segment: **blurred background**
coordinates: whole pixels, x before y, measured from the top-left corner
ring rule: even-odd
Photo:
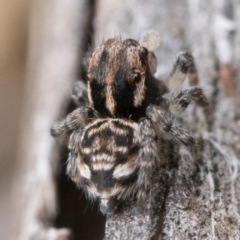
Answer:
[[[57,230],[51,231],[47,230],[53,226],[59,229],[66,227],[73,228],[77,239],[102,239],[103,235],[105,220],[98,211],[96,206],[87,203],[81,192],[65,177],[65,162],[68,154],[65,147],[50,137],[49,130],[53,122],[60,119],[75,107],[70,99],[71,90],[75,81],[85,79],[84,58],[91,46],[115,34],[124,33],[138,38],[143,31],[154,29],[160,32],[162,43],[156,54],[159,62],[156,76],[161,79],[166,77],[176,56],[180,51],[189,50],[193,52],[199,71],[201,81],[200,86],[204,88],[210,100],[216,105],[216,94],[219,93],[229,99],[233,99],[237,110],[239,105],[239,85],[237,80],[239,75],[240,49],[240,2],[236,0],[182,0],[178,1],[170,0],[151,0],[147,1],[139,0],[36,0],[32,1],[22,0],[1,0],[0,6],[0,138],[0,239],[16,239],[27,240],[32,235],[42,233],[36,239],[55,239],[48,236],[69,234]]]
[[[24,90],[25,82],[26,64],[27,48],[29,23],[30,5],[31,1],[23,0],[13,1],[15,0],[2,0],[0,3],[0,113],[0,133],[1,137],[0,142],[0,221],[0,239],[8,239],[10,231],[10,222],[13,214],[10,202],[10,197],[12,189],[13,180],[16,163],[20,122],[19,122]]]

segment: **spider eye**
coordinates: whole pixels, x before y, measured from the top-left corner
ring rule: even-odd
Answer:
[[[134,73],[128,78],[128,82],[134,84],[132,83],[136,83],[140,82],[141,78],[141,74],[139,73]]]
[[[141,79],[141,77],[140,73],[135,73],[133,74],[134,82],[138,83]]]

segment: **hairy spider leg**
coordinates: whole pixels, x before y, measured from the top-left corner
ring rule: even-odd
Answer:
[[[170,100],[169,110],[172,114],[177,116],[184,112],[190,103],[194,102],[202,108],[205,116],[205,118],[208,124],[211,125],[213,121],[213,115],[210,106],[209,102],[202,89],[197,87],[193,87],[195,88],[187,89],[183,90]]]
[[[165,82],[171,94],[173,92],[180,87],[187,76],[188,75],[190,81],[190,85],[193,86],[197,84],[198,82],[198,76],[197,71],[192,54],[188,52],[183,52],[178,55],[178,56],[168,77]]]
[[[190,133],[183,129],[178,126],[174,126],[174,121],[172,116],[166,111],[160,107],[155,105],[150,105],[147,109],[146,114],[151,120],[155,125],[157,129],[155,130],[158,130],[164,134],[171,137],[175,140],[181,143],[187,147],[195,159],[198,160],[200,159],[199,147],[196,140]]]

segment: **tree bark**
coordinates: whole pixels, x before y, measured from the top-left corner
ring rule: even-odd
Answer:
[[[175,157],[178,161],[173,161],[173,156],[166,155],[161,157],[167,164],[168,174],[156,173],[162,175],[162,181],[158,181],[153,187],[156,192],[162,189],[162,198],[156,198],[149,207],[147,213],[137,214],[129,207],[114,215],[108,216],[106,226],[105,239],[149,239],[153,237],[157,239],[238,239],[240,235],[238,206],[240,193],[238,184],[239,144],[240,137],[238,127],[239,121],[236,121],[236,112],[234,108],[238,98],[234,96],[233,79],[234,59],[234,49],[233,42],[237,40],[237,36],[234,32],[238,18],[234,18],[234,6],[240,4],[225,0],[219,1],[186,0],[177,1],[165,0],[157,1],[151,0],[146,2],[142,1],[135,2],[134,6],[124,1],[116,1],[100,0],[98,6],[98,10],[96,18],[96,36],[113,31],[126,33],[137,37],[143,29],[156,29],[162,36],[162,45],[156,52],[159,63],[156,77],[164,79],[171,68],[175,55],[184,50],[191,50],[195,58],[199,76],[199,86],[203,88],[211,103],[215,119],[213,127],[210,131],[206,127],[202,113],[196,106],[191,106],[182,117],[182,124],[196,136],[202,144],[203,159],[201,163],[195,162],[184,148],[180,147]],[[116,10],[125,14],[125,18],[120,20],[116,16]],[[153,214],[152,209],[157,206],[158,211]],[[238,14],[238,7],[235,12]],[[112,21],[107,21],[111,17]],[[179,147],[176,143],[175,148]]]

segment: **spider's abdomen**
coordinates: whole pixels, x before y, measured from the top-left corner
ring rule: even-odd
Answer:
[[[117,119],[107,118],[105,119],[95,119],[86,126],[82,128],[78,128],[71,133],[69,144],[69,153],[67,171],[69,177],[81,187],[89,198],[100,200],[100,210],[105,214],[112,210],[111,204],[117,201],[123,201],[127,199],[135,197],[139,203],[145,201],[151,181],[152,172],[159,162],[158,149],[156,135],[155,131],[150,120],[146,118],[140,119],[137,123],[127,119]]]
[[[128,192],[136,181],[137,179],[139,168],[139,164],[137,160],[139,153],[141,137],[138,124],[128,120],[114,119],[98,119],[87,126],[82,135],[79,149],[78,166],[81,178],[82,178],[81,183],[89,196],[94,198],[96,197],[102,199],[109,199],[121,196]]]

